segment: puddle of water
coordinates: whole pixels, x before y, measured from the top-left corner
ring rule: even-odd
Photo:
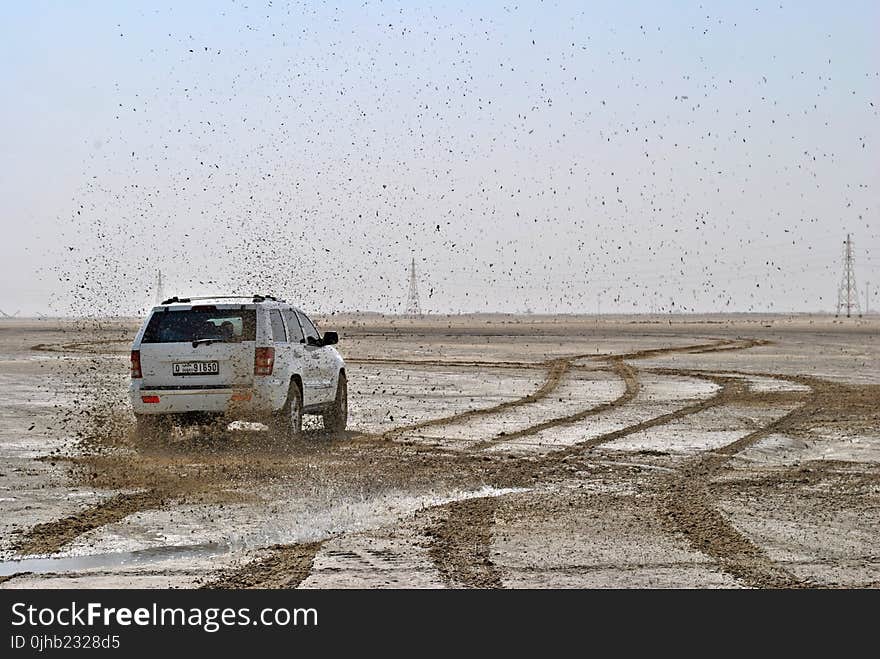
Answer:
[[[233,551],[237,548],[224,544],[205,544],[201,545],[158,547],[135,551],[76,556],[29,558],[11,560],[0,562],[0,577],[22,572],[41,573],[74,572],[92,569],[124,567],[157,563],[173,559],[188,559],[209,558]]]

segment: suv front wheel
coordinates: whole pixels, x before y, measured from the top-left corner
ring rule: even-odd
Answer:
[[[332,406],[322,415],[325,429],[332,432],[341,432],[345,430],[347,423],[348,412],[347,391],[347,380],[345,374],[340,372],[339,376],[336,396]]]

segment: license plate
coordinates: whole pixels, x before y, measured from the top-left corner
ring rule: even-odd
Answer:
[[[201,362],[185,362],[173,363],[172,368],[172,372],[174,376],[196,375],[215,375],[219,374],[219,362],[215,361],[203,361]]]

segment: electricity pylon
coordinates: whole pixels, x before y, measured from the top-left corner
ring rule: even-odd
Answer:
[[[861,316],[859,295],[856,283],[854,267],[854,262],[853,243],[850,234],[847,234],[844,244],[844,252],[843,256],[844,264],[844,270],[838,290],[838,298],[836,316],[840,316],[843,310],[847,318],[851,317],[853,313]]]
[[[406,314],[411,315],[420,316],[422,312],[420,306],[417,282],[415,260],[413,257],[411,264],[410,273],[409,291],[406,309]]]

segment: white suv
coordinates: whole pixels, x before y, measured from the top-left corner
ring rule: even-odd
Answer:
[[[344,431],[347,421],[347,382],[344,362],[333,346],[339,340],[335,331],[322,334],[301,310],[270,296],[255,295],[246,297],[172,298],[153,308],[132,344],[130,397],[140,436],[151,435],[174,420],[205,422],[219,417],[264,422],[284,436],[295,437],[301,433],[303,413],[322,414],[326,430]]]

